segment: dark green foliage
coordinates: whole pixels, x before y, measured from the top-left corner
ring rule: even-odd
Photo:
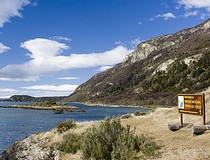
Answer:
[[[53,101],[45,101],[43,102],[37,102],[30,104],[32,105],[36,105],[42,107],[49,107],[56,106],[59,105],[55,102]]]
[[[60,145],[58,149],[64,152],[69,153],[73,153],[73,154],[77,152],[77,150],[79,150],[81,145],[82,137],[81,135],[78,135],[70,133],[71,134],[66,134],[68,135],[64,136],[63,142]]]
[[[155,155],[155,151],[159,148],[158,147],[154,141],[150,138],[143,135],[142,135],[136,138],[136,146],[140,148],[139,149],[143,154],[144,155],[150,157],[148,156],[153,156]]]
[[[63,122],[61,123],[56,126],[58,132],[61,133],[62,133],[70,129],[75,128],[76,128],[76,123],[71,120],[67,120],[69,121]]]
[[[111,153],[111,158],[114,160],[129,160],[137,158],[137,152],[141,151],[140,150],[138,144],[138,137],[134,136],[134,134],[130,131],[130,127],[128,125],[118,136],[115,143],[114,143],[112,152]]]
[[[146,112],[143,112],[137,111],[133,113],[135,114],[133,115],[137,116],[146,115]]]
[[[102,121],[100,125],[98,128],[94,127],[88,129],[84,134],[83,145],[82,144],[83,156],[86,158],[90,158],[92,157],[96,159],[111,159],[111,153],[113,149],[113,144],[117,139],[117,138],[124,129],[121,125],[121,124],[119,119],[115,119],[111,120],[110,119],[106,119],[103,123]]]
[[[189,64],[189,66],[184,63],[184,61],[178,59],[174,61],[167,72],[163,71],[158,72],[149,79],[145,80],[143,83],[143,88],[145,92],[162,92],[181,93],[193,91],[203,89],[209,86],[210,84],[210,53],[207,53],[202,56],[197,62],[193,62]]]

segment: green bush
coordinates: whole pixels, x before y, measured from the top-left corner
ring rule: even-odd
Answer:
[[[112,160],[129,160],[137,158],[137,152],[139,151],[137,146],[135,142],[137,137],[133,135],[134,134],[130,131],[130,127],[128,125],[127,127],[123,129],[123,130],[118,136],[116,140],[117,141],[113,143],[113,149],[111,153],[111,156]]]
[[[144,155],[147,156],[152,156],[154,155],[157,148],[156,143],[151,140],[146,140],[148,139],[142,136],[140,137],[134,135],[134,131],[130,130],[130,126],[124,127],[122,126],[119,118],[117,119],[107,119],[103,122],[102,122],[98,128],[94,127],[88,129],[83,135],[83,141],[81,149],[83,153],[83,155],[85,159],[89,159],[89,158],[110,160],[111,159],[115,160],[119,159],[122,160],[126,160],[138,158],[137,153],[140,152]]]
[[[71,120],[68,120],[68,121],[60,123],[60,124],[56,126],[58,132],[61,133],[62,133],[70,129],[75,128],[76,128],[76,123]]]
[[[139,148],[140,152],[145,156],[148,157],[153,156],[157,153],[154,152],[159,148],[153,140],[152,138],[142,135],[136,138],[136,143],[138,144],[136,144]]]
[[[71,134],[66,134],[68,135],[64,136],[64,140],[63,141],[60,145],[58,149],[64,152],[69,153],[76,153],[78,149],[79,150],[80,149],[81,139],[82,138],[81,135],[78,135],[70,133]]]
[[[131,118],[131,114],[124,114],[126,115],[123,115],[119,118],[123,119],[126,119]]]
[[[113,148],[113,144],[117,139],[117,138],[122,131],[123,129],[123,127],[122,127],[119,119],[115,119],[109,120],[111,119],[107,119],[103,122],[101,122],[100,126],[97,128],[94,126],[86,130],[86,131],[84,134],[82,147],[83,155],[86,158],[92,158],[90,157],[97,159],[111,159],[111,153]]]
[[[143,157],[150,156],[154,156],[157,149],[156,143],[151,139],[147,137],[143,136],[139,136],[135,135],[135,131],[131,130],[130,126],[122,127],[121,123],[119,118],[111,119],[107,118],[104,122],[103,120],[98,127],[94,126],[89,128],[81,135],[76,135],[71,133],[65,136],[63,141],[58,149],[64,152],[71,153],[75,153],[79,150],[81,150],[84,159],[108,160],[128,160],[139,159]]]
[[[146,115],[146,113],[144,112],[137,111],[133,113],[135,114],[133,115],[137,116]]]

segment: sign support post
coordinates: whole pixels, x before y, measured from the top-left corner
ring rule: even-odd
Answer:
[[[206,123],[206,119],[205,121],[206,118],[205,113],[205,94],[203,92],[203,103],[204,101],[203,106],[203,125],[207,124]]]
[[[183,114],[180,114],[180,117],[181,127],[183,127]]]

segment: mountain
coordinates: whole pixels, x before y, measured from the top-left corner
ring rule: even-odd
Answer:
[[[38,102],[53,101],[61,101],[65,98],[67,97],[61,97],[63,96],[59,97],[34,97],[26,95],[14,95],[10,97],[10,98],[2,100],[3,101],[19,102]]]
[[[192,28],[186,29],[179,32],[154,38],[139,44],[134,52],[130,53],[122,63],[118,64],[114,67],[96,75],[76,89],[74,93],[67,97],[65,100],[70,101],[94,103],[111,104],[138,105],[176,105],[177,101],[177,93],[193,93],[201,91],[207,88],[210,84],[210,19],[205,22]]]

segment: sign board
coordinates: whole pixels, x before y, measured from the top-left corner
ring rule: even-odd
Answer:
[[[190,114],[203,116],[203,125],[205,125],[205,95],[203,94],[179,94],[178,97],[178,109],[180,114],[181,122],[181,126],[183,126],[183,114]]]
[[[179,113],[186,114],[191,114],[203,116],[204,114],[204,99],[203,94],[182,94],[178,95],[178,105]]]

